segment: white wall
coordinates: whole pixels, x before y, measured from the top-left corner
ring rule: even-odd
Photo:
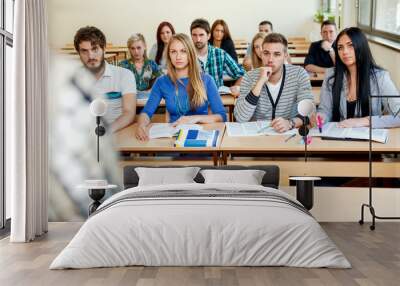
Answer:
[[[378,44],[370,43],[370,47],[374,57],[378,65],[379,65],[390,72],[391,79],[394,81],[398,90],[400,87],[400,52],[393,50]]]
[[[319,6],[319,0],[303,0],[299,1],[281,0],[252,0],[240,1],[224,0],[220,1],[212,0],[149,0],[145,1],[131,0],[116,0],[112,1],[106,0],[47,0],[47,7],[49,19],[49,36],[50,46],[59,47],[73,42],[73,37],[77,29],[82,26],[89,25],[97,26],[106,34],[107,40],[115,45],[125,45],[128,37],[134,32],[142,32],[146,38],[149,46],[155,42],[156,28],[161,21],[167,20],[173,24],[177,32],[189,33],[190,21],[202,16],[211,22],[218,18],[223,18],[228,24],[233,38],[245,38],[250,40],[257,30],[259,21],[268,20],[273,22],[275,30],[289,36],[308,36],[313,27],[312,18]]]

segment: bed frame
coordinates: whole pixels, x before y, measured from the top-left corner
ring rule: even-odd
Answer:
[[[236,165],[220,166],[212,166],[198,165],[195,167],[199,167],[203,170],[211,169],[226,170],[262,170],[267,171],[262,180],[262,185],[266,187],[270,187],[278,189],[279,185],[279,167],[275,165],[265,165],[243,166]],[[123,177],[124,189],[135,187],[138,186],[139,178],[135,170],[136,167],[166,168],[174,168],[191,167],[195,165],[185,166],[152,166],[134,165],[130,165],[124,167]],[[200,171],[194,179],[198,183],[204,183],[204,179],[200,173]]]

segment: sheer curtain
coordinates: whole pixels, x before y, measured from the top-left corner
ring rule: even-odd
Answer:
[[[14,92],[10,98],[6,114],[7,129],[6,134],[6,148],[7,152],[6,159],[8,171],[8,181],[7,185],[11,190],[12,195],[11,226],[10,242],[27,242],[32,240],[46,232],[48,227],[48,147],[47,106],[48,82],[47,14],[46,13],[45,0],[21,0],[15,2],[14,64],[13,85]]]

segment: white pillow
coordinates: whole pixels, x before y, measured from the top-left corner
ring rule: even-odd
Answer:
[[[189,167],[173,168],[175,167],[167,168],[154,168],[138,167],[134,169],[138,175],[139,179],[138,186],[158,185],[173,184],[195,183],[194,179],[201,168],[197,167]]]
[[[261,170],[216,170],[210,169],[208,170],[203,170],[200,172],[204,178],[206,183],[231,183],[242,184],[257,185],[261,185],[264,176],[266,172]]]

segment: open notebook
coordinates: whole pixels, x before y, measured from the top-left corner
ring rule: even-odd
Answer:
[[[339,140],[364,140],[369,141],[369,127],[342,128],[338,127],[336,122],[330,122],[323,125],[322,132],[319,132],[318,128],[312,128],[310,131],[309,136],[320,137],[324,139]],[[372,141],[374,141],[382,143],[386,143],[388,136],[388,129],[372,129]]]
[[[183,124],[179,125],[176,127],[172,127],[172,124],[168,123],[155,123],[150,127],[149,134],[149,138],[151,139],[169,137],[173,137],[178,135],[179,130],[183,129],[186,130],[201,130],[204,128],[200,125],[196,124]]]
[[[296,129],[289,130],[283,133],[279,133],[274,130],[270,125],[271,121],[265,120],[267,121],[256,121],[240,123],[236,122],[226,122],[227,134],[229,136],[236,136],[240,137],[247,136],[274,135],[290,135],[298,133]]]

